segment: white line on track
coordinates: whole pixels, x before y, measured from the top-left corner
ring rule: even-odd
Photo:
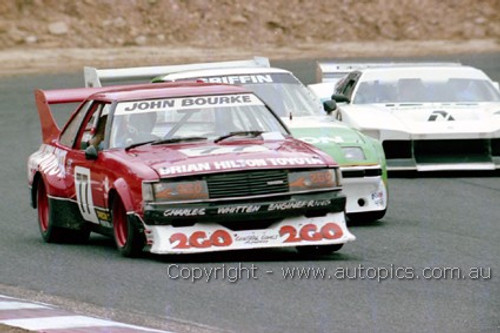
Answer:
[[[68,312],[68,315],[61,316],[61,309],[45,304],[27,301],[6,296],[0,295],[0,314],[3,312],[7,315],[12,313],[12,318],[0,320],[0,324],[3,324],[29,330],[49,332],[52,330],[58,330],[58,332],[64,332],[64,330],[72,331],[75,329],[84,328],[95,329],[100,331],[104,328],[108,328],[114,332],[120,332],[120,328],[125,332],[133,332],[172,333],[165,331],[159,330],[116,322],[114,321],[79,315]],[[53,316],[45,314],[43,317],[34,317],[26,315],[26,310],[40,311],[40,309],[51,310],[55,311]],[[18,314],[28,316],[25,318],[20,318]],[[19,310],[19,314],[15,312]]]

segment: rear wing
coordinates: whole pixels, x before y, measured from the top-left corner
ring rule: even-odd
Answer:
[[[318,83],[325,82],[331,82],[335,83],[354,70],[358,70],[367,68],[388,67],[413,66],[458,66],[462,63],[446,62],[396,62],[374,63],[341,63],[321,62],[317,62],[316,75],[316,80]]]
[[[121,81],[142,80],[150,81],[157,76],[170,74],[179,72],[195,70],[216,69],[228,68],[247,67],[270,67],[269,59],[264,57],[254,57],[253,59],[236,61],[218,62],[180,65],[158,66],[132,67],[128,68],[99,69],[92,67],[84,67],[84,78],[86,87],[103,87],[104,83],[112,81],[117,82]]]
[[[75,89],[41,90],[39,89],[34,91],[36,104],[39,115],[41,127],[43,143],[49,143],[55,139],[57,139],[61,131],[56,122],[53,116],[52,111],[50,106],[56,104],[80,103],[87,99],[90,95],[103,90],[109,90],[109,88],[77,88]]]

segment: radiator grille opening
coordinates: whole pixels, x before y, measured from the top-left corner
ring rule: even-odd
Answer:
[[[383,142],[383,146],[386,158],[388,159],[403,158],[412,158],[411,141],[388,140]]]
[[[263,171],[240,172],[212,175],[206,177],[210,198],[239,197],[278,193],[284,193],[289,191],[288,174],[286,170],[261,170]]]
[[[500,156],[500,139],[492,139],[491,141],[491,145],[492,155],[496,156]]]
[[[477,139],[479,140],[423,140],[414,142],[414,152],[417,162],[422,163],[433,163],[437,162],[444,163],[468,163],[489,162],[491,161],[489,151],[489,140]]]

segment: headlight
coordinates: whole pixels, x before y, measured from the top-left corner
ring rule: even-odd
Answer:
[[[351,160],[364,160],[367,158],[366,157],[363,151],[360,147],[342,147],[341,149],[346,159]]]
[[[291,192],[302,191],[314,189],[322,189],[331,188],[335,187],[339,185],[338,178],[334,169],[323,169],[316,171],[290,172],[288,175],[289,187]]]
[[[206,182],[201,180],[199,181],[195,181],[173,182],[163,181],[155,183],[143,183],[142,189],[143,195],[143,199],[145,202],[150,201],[181,201],[205,199],[209,199],[208,188]]]

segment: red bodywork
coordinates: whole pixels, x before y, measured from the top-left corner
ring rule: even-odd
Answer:
[[[290,137],[265,139],[259,138],[229,140],[217,143],[208,140],[188,143],[161,145],[146,145],[128,150],[118,148],[99,151],[97,159],[87,159],[84,150],[76,146],[80,143],[76,139],[72,147],[62,144],[61,138],[72,119],[78,116],[79,112],[86,112],[84,106],[89,101],[112,103],[127,101],[155,99],[162,98],[250,93],[246,89],[232,85],[209,84],[197,82],[186,82],[98,88],[67,89],[47,91],[39,90],[35,92],[37,106],[40,117],[43,143],[39,150],[30,156],[28,163],[28,178],[32,193],[32,205],[36,207],[36,192],[38,183],[43,181],[53,209],[58,205],[59,209],[65,209],[65,213],[55,216],[57,225],[67,228],[79,228],[71,224],[89,223],[104,228],[111,228],[110,209],[113,199],[119,196],[128,214],[137,215],[142,222],[145,210],[142,189],[142,181],[151,182],[161,179],[204,175],[253,170],[330,168],[337,165],[329,156],[310,145]],[[79,107],[62,130],[58,128],[50,108],[52,104],[70,103],[81,102]],[[205,154],[199,152],[204,150],[213,152]],[[337,211],[342,211],[343,207],[337,206]],[[79,128],[77,133],[82,133],[83,128]],[[71,207],[63,206],[71,203]]]

